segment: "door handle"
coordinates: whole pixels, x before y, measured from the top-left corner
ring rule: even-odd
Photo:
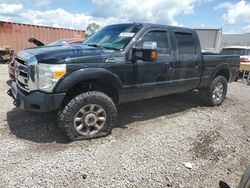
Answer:
[[[168,69],[172,70],[173,69],[173,65],[171,61],[170,64],[170,68]]]
[[[172,70],[173,68],[173,63],[171,62],[169,63],[165,63],[168,67],[169,70]]]
[[[197,70],[198,66],[198,62],[195,63],[195,67]]]

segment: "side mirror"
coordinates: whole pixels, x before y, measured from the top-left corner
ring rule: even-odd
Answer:
[[[157,43],[155,42],[144,42],[143,45],[143,60],[146,61],[156,61],[157,59]]]
[[[148,61],[156,61],[157,59],[157,44],[158,43],[154,42],[145,41],[142,48],[134,48],[132,49],[133,59],[135,61],[139,60]]]

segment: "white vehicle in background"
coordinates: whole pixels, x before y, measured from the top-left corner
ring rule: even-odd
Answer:
[[[222,49],[220,53],[222,55],[239,55],[240,57],[240,71],[238,76],[236,80],[237,81],[239,79],[246,79],[247,83],[250,84],[250,50],[250,46],[230,46]]]
[[[227,55],[239,55],[240,57],[240,62],[243,63],[249,63],[250,65],[250,46],[228,46],[230,47],[226,47],[221,50],[220,54]]]

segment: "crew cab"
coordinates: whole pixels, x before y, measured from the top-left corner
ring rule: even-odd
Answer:
[[[116,105],[123,103],[188,91],[198,89],[208,105],[213,106],[221,105],[226,97],[228,83],[234,81],[238,74],[240,62],[239,56],[228,55],[202,54],[199,39],[196,32],[192,29],[154,24],[131,23],[106,26],[81,45],[59,46],[49,46],[18,51],[14,60],[17,66],[15,76],[8,94],[14,98],[14,106],[28,111],[41,112],[58,111],[58,124],[71,140],[88,139],[108,135],[116,123],[117,115]]]

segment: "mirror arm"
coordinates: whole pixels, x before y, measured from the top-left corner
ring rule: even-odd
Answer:
[[[137,60],[141,60],[144,58],[142,57],[138,57],[136,54],[136,53],[141,52],[143,53],[143,49],[139,48],[132,48],[132,56],[131,60],[134,64]]]

